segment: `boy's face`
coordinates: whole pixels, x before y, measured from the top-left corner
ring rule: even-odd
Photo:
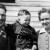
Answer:
[[[6,19],[5,10],[1,8],[0,9],[0,27],[4,25]]]
[[[42,13],[40,17],[41,22],[44,28],[50,28],[50,14],[46,12],[44,13]]]
[[[26,26],[30,24],[30,15],[22,15],[17,17],[20,17],[18,18],[20,23],[21,24]]]

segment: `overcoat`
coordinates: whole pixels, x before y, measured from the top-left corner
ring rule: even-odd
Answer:
[[[7,23],[5,27],[4,25],[4,29],[1,29],[0,36],[0,50],[13,50],[11,49],[15,50],[15,39],[16,41],[15,37],[16,39],[16,34],[15,34],[13,29],[13,25],[8,24]],[[1,32],[2,32],[2,33],[1,34]]]

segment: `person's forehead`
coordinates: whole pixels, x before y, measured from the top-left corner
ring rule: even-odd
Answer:
[[[23,14],[22,16],[20,15],[19,17],[23,17],[26,18],[24,17],[28,18],[32,16]]]
[[[21,11],[17,14],[20,16],[26,14],[22,11]]]
[[[25,16],[19,18],[22,20],[30,20],[30,17],[28,16],[23,17]]]
[[[43,18],[49,18],[50,16],[50,14],[46,12],[44,13],[42,13],[40,17]]]
[[[1,8],[0,9],[0,14],[5,14],[5,10]]]

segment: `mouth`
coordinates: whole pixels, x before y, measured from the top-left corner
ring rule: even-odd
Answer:
[[[46,26],[50,23],[44,23],[41,25]]]

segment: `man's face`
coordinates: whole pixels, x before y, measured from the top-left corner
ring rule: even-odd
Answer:
[[[50,28],[50,14],[46,12],[44,13],[42,13],[40,17],[41,22],[44,28]]]
[[[5,23],[6,18],[5,11],[4,9],[0,8],[0,27],[4,25]]]
[[[30,24],[30,15],[21,15],[23,16],[19,16],[19,20],[20,24],[25,25],[26,26]]]

